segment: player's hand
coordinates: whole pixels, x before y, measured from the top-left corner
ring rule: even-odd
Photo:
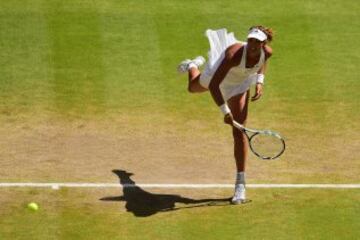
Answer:
[[[233,123],[233,117],[231,113],[229,113],[225,115],[224,118],[224,123],[227,124],[231,125],[232,127]]]
[[[256,84],[256,87],[254,96],[252,96],[251,101],[255,101],[259,99],[263,94],[263,85],[261,83],[257,83],[259,84]]]

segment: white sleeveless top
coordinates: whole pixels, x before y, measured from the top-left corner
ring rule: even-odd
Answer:
[[[249,89],[251,85],[256,83],[257,77],[257,73],[265,61],[265,54],[263,49],[261,49],[260,57],[258,62],[251,68],[246,68],[247,50],[247,44],[245,43],[241,60],[239,65],[230,69],[230,70],[220,85],[220,89],[225,100],[229,100],[228,99],[234,96],[245,92]]]

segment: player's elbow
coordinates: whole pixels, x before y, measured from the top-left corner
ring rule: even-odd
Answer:
[[[265,44],[264,50],[265,48],[265,53],[267,58],[269,58],[273,55],[273,51],[271,47],[266,45]]]

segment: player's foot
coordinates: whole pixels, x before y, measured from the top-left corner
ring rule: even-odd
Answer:
[[[180,73],[184,73],[188,71],[188,67],[189,65],[192,61],[193,60],[187,59],[183,61],[178,65],[177,70]]]
[[[231,201],[232,204],[240,204],[245,202],[246,200],[246,196],[245,191],[246,193],[245,185],[243,184],[236,184],[235,187],[235,192],[233,197]]]
[[[183,61],[178,65],[177,69],[179,73],[184,73],[190,70],[191,67],[195,65],[195,66],[199,68],[201,66],[206,62],[205,58],[201,56],[199,56],[192,60],[188,59],[187,59]]]

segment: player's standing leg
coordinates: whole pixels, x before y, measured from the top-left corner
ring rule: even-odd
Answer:
[[[233,204],[237,204],[241,203],[246,200],[245,177],[245,166],[246,160],[248,156],[248,140],[245,134],[241,131],[234,127],[233,126],[234,150],[234,155],[236,163],[237,170],[235,186],[235,192],[232,201]],[[239,122],[241,124],[245,125],[248,111],[249,91],[247,91],[228,100],[228,104],[230,108],[233,115],[235,121]]]

